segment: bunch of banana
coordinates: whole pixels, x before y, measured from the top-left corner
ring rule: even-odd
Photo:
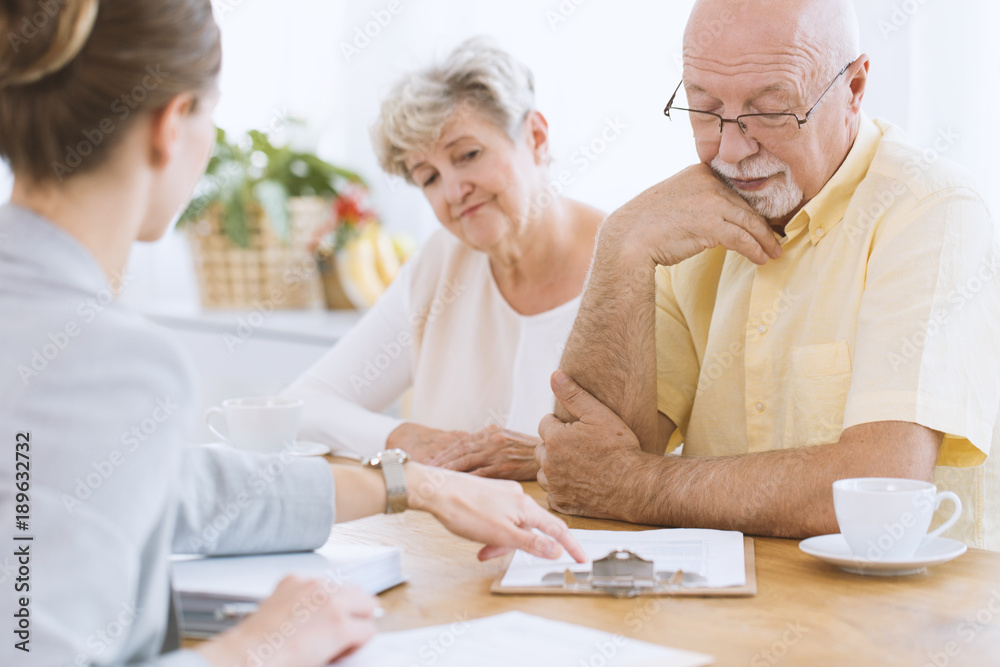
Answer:
[[[347,243],[338,254],[338,269],[341,282],[347,295],[358,308],[371,307],[398,274],[402,263],[406,261],[413,252],[415,246],[411,238],[405,235],[390,236],[376,223],[371,223],[356,237]]]

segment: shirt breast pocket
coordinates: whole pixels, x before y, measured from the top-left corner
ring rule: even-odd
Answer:
[[[790,351],[789,388],[788,405],[786,413],[785,448],[832,443],[838,441],[842,431],[845,406],[851,379],[851,360],[849,346],[845,340],[832,343],[794,347]]]

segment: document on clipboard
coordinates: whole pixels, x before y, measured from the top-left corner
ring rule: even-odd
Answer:
[[[504,573],[490,588],[494,594],[582,594],[630,597],[641,595],[716,596],[751,596],[757,594],[752,540],[738,532],[701,529],[669,529],[638,531],[600,531],[573,529],[572,533],[588,556],[588,563],[577,563],[567,554],[556,560],[542,559],[518,550],[510,559]]]

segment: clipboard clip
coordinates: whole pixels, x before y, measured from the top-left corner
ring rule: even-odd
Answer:
[[[629,550],[618,549],[612,551],[605,557],[594,561],[591,572],[574,572],[568,568],[562,573],[555,572],[547,574],[542,578],[543,583],[557,585],[561,583],[565,589],[575,591],[591,591],[605,593],[621,598],[637,597],[643,593],[657,593],[677,591],[686,584],[693,585],[707,581],[703,575],[684,572],[680,570],[672,572],[656,572],[653,561],[646,560]]]

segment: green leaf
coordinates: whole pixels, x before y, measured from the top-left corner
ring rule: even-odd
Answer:
[[[227,236],[238,246],[247,247],[249,240],[247,225],[247,207],[256,201],[265,211],[279,237],[286,239],[290,236],[288,204],[289,197],[318,196],[327,199],[336,197],[342,184],[348,181],[365,185],[364,179],[355,172],[331,164],[310,153],[293,151],[287,146],[274,146],[266,133],[254,129],[239,140],[230,140],[221,128],[217,128],[216,142],[203,179],[199,184],[190,203],[182,215],[179,224],[185,224],[200,219],[210,205],[217,202],[223,206],[224,216],[223,227]],[[262,168],[253,167],[252,156],[259,151],[267,157],[267,165]]]
[[[274,181],[262,181],[254,187],[253,193],[272,223],[278,236],[286,243],[290,241],[291,233],[288,209],[288,195],[286,189],[280,184]]]
[[[247,225],[247,208],[250,198],[241,189],[234,192],[228,199],[224,201],[222,226],[227,237],[238,247],[245,248],[249,247],[249,235]]]

